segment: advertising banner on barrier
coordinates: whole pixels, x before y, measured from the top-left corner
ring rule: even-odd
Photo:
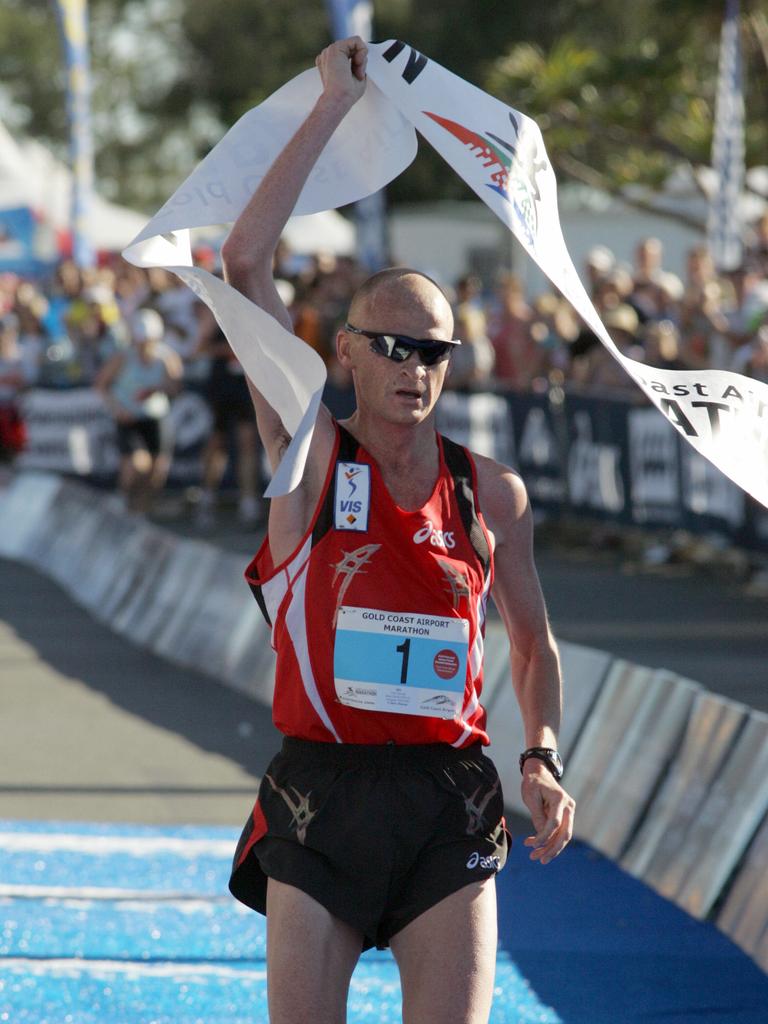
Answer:
[[[651,408],[631,408],[627,414],[629,473],[631,484],[631,514],[633,521],[640,525],[661,526],[679,523],[681,519],[681,474],[678,438]]]
[[[626,421],[626,403],[607,401],[597,402],[588,398],[569,396],[565,409],[569,439],[567,465],[568,504],[571,508],[624,521],[629,521],[631,486],[627,456]]]
[[[18,469],[48,471],[85,478],[107,483],[117,478],[119,461],[114,421],[105,408],[101,395],[90,387],[60,390],[36,388],[24,393],[21,409],[27,432],[27,444],[15,463]],[[198,485],[201,479],[201,455],[212,426],[212,415],[205,399],[193,389],[186,389],[173,400],[170,413],[171,429],[175,440],[173,457],[168,481],[170,485]]]
[[[25,393],[20,407],[27,431],[27,445],[15,464],[21,469],[49,471],[93,478],[109,478],[116,475],[119,461],[113,421],[106,411],[101,395],[90,387],[59,390],[36,388]]]
[[[532,503],[539,507],[552,509],[562,507],[567,498],[566,466],[567,462],[567,439],[562,402],[555,405],[547,395],[526,395],[517,393],[510,401],[512,422],[517,445],[517,458],[515,464],[524,479]]]
[[[510,413],[510,405],[507,396],[485,393],[464,394],[448,391],[443,393],[437,408],[437,429],[455,441],[486,457],[493,458],[507,465],[516,464],[515,442]]]
[[[437,428],[459,443],[519,470],[535,508],[601,518],[652,528],[683,528],[696,532],[714,531],[748,546],[768,550],[768,510],[749,500],[737,486],[679,439],[652,409],[623,402],[566,394],[556,389],[554,399],[547,395],[445,392],[438,405]],[[97,393],[87,387],[65,390],[33,389],[25,394],[22,407],[29,443],[16,462],[17,468],[49,471],[110,483],[116,479],[119,462],[113,422]],[[175,442],[169,485],[179,487],[200,485],[203,448],[211,431],[212,417],[207,401],[191,386],[174,398],[170,415]],[[235,445],[231,443],[228,479],[234,481]]]
[[[704,524],[709,524],[710,528],[732,532],[741,527],[745,519],[745,494],[706,460],[685,446],[681,449],[682,471],[682,500],[684,515],[683,521],[687,526],[694,518],[700,530]]]

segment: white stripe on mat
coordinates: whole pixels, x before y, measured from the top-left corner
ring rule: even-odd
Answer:
[[[99,855],[118,853],[142,856],[166,852],[188,857],[210,856],[226,858],[232,857],[237,839],[190,838],[163,836],[134,836],[55,833],[30,833],[0,832],[0,848],[4,853],[25,851],[34,852],[70,851],[80,853]]]
[[[125,974],[137,977],[169,977],[190,976],[198,978],[202,976],[235,979],[266,980],[266,969],[239,969],[215,963],[182,963],[170,962],[154,963],[113,960],[93,960],[78,958],[60,958],[41,960],[33,958],[12,957],[0,959],[0,975],[9,970],[23,971],[27,975],[56,973],[81,975],[85,974],[104,975]]]
[[[55,886],[0,884],[0,899],[45,899],[109,901],[132,901],[173,902],[202,901],[206,903],[233,903],[238,909],[240,905],[227,893],[203,895],[196,891],[168,891],[148,889],[125,889],[113,887],[79,886]]]

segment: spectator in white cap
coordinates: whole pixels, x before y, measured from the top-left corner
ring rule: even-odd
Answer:
[[[588,251],[586,259],[586,268],[589,284],[589,292],[593,299],[599,287],[608,277],[616,266],[616,259],[614,253],[607,247],[603,245],[595,245]]]
[[[180,357],[163,343],[164,325],[161,316],[152,309],[140,309],[128,320],[132,345],[124,352],[119,352],[102,368],[95,382],[116,422],[118,447],[121,457],[119,487],[128,509],[140,513],[148,513],[153,498],[166,483],[173,443],[169,425],[170,400],[180,389],[183,369]]]

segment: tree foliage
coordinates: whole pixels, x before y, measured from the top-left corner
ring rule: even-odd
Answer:
[[[724,5],[718,0],[634,0],[609,26],[602,4],[583,2],[585,21],[569,20],[549,43],[518,43],[493,62],[485,82],[491,92],[535,118],[542,128],[551,157],[564,178],[571,177],[619,193],[636,184],[658,189],[681,162],[695,172],[710,162],[715,105],[721,21]],[[747,165],[766,162],[768,147],[768,70],[759,42],[746,18],[741,25],[747,89]]]
[[[551,0],[544,4],[501,3],[487,0],[380,0],[375,11],[376,39],[401,38],[455,72],[538,119],[560,177],[589,181],[618,192],[634,184],[658,186],[681,159],[694,167],[709,163],[720,28],[725,0]],[[239,116],[307,66],[331,36],[324,0],[90,0],[94,136],[98,185],[105,194],[152,211]],[[65,78],[53,0],[4,0],[0,8],[0,117],[14,130],[36,136],[66,154]],[[768,40],[760,47],[755,29],[766,0],[742,0],[744,45],[747,71],[748,163],[768,163]],[[466,196],[466,186],[424,145],[415,164],[389,188],[392,202]]]

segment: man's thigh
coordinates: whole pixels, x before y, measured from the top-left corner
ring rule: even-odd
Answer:
[[[390,944],[400,970],[403,993],[403,1024],[486,1024],[490,1011],[493,990],[497,944],[497,925],[495,879],[491,877],[465,886],[434,905],[393,936]]]
[[[346,1019],[346,1003],[351,976],[362,949],[363,937],[356,929],[338,919],[311,897],[297,888],[269,878],[267,888],[267,975],[270,1024],[342,1024]]]

